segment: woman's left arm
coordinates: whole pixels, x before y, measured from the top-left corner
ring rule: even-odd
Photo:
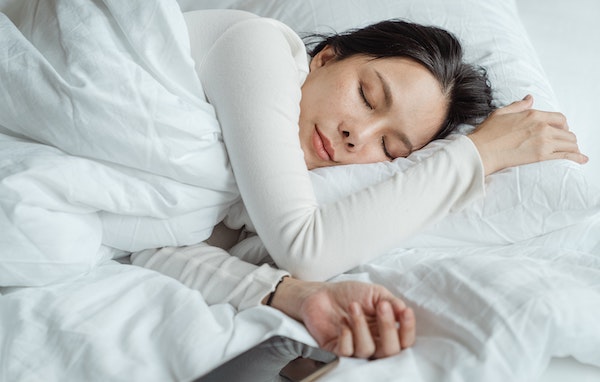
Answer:
[[[357,282],[326,283],[295,280],[285,272],[265,265],[259,266],[247,263],[216,247],[202,243],[194,246],[184,247],[169,247],[145,250],[132,254],[132,264],[155,270],[178,280],[189,288],[200,291],[207,304],[228,303],[241,310],[269,302],[272,307],[303,323],[321,346],[342,356],[352,356],[362,358],[380,358],[396,354],[415,342],[415,314],[403,302],[382,286]]]

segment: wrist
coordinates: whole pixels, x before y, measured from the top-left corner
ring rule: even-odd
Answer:
[[[286,276],[278,284],[272,295],[268,296],[263,299],[263,303],[266,304],[267,300],[270,300],[270,306],[281,311],[287,315],[299,321],[302,321],[301,312],[302,305],[306,298],[319,288],[321,283],[308,282],[296,279],[292,277]]]
[[[271,292],[266,296],[263,298],[262,303],[263,305],[272,306],[273,300],[276,292],[279,287],[285,280],[289,276],[282,276],[275,286],[272,292]]]
[[[479,139],[476,132],[466,135],[470,139],[478,153],[482,164],[485,176],[489,175],[496,171],[493,158],[492,151],[482,142]]]

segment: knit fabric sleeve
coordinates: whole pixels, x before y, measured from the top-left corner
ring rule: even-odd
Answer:
[[[300,83],[304,75],[306,57],[302,42],[292,30],[277,21],[263,18],[252,18],[236,23],[223,32],[215,42],[198,69],[209,102],[215,107],[240,193],[254,227],[276,264],[298,278],[309,280],[324,280],[374,258],[399,245],[400,241],[444,217],[452,210],[460,208],[484,193],[484,171],[478,152],[469,138],[463,137],[454,141],[427,159],[381,183],[324,206],[317,205],[298,138],[298,122],[301,93]]]

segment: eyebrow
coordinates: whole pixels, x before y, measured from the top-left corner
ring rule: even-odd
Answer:
[[[381,83],[384,95],[384,101],[387,108],[391,108],[393,103],[393,99],[391,89],[388,81],[383,77],[379,71],[375,70],[375,72]],[[408,137],[403,133],[399,131],[394,131],[394,135],[396,135],[398,139],[402,141],[405,145],[409,152],[413,151],[414,146]]]

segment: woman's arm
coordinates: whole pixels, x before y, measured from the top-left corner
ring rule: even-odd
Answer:
[[[185,247],[165,247],[158,249],[151,249],[140,251],[132,254],[131,259],[132,264],[154,270],[176,279],[188,287],[199,291],[209,305],[220,303],[230,303],[237,309],[241,310],[261,304],[262,300],[273,290],[282,277],[289,276],[288,272],[270,267],[266,265],[258,266],[242,261],[220,248],[201,243],[197,245]]]
[[[367,261],[398,245],[402,239],[444,216],[450,211],[483,194],[483,168],[474,144],[466,137],[456,140],[427,160],[385,182],[352,195],[335,203],[320,208],[317,204],[299,143],[298,126],[300,93],[299,79],[303,74],[298,63],[305,55],[302,43],[294,33],[282,24],[269,19],[253,19],[238,23],[226,30],[215,43],[199,68],[199,74],[209,100],[216,109],[235,176],[245,205],[258,233],[276,264],[302,279],[323,280]]]
[[[287,272],[264,265],[258,266],[244,262],[221,249],[204,244],[186,247],[167,247],[156,250],[146,250],[132,254],[132,264],[156,270],[179,281],[190,288],[198,290],[208,304],[229,303],[240,310],[269,302],[272,307],[303,323],[321,346],[339,355],[363,358],[390,356],[413,344],[415,340],[415,318],[412,310],[385,288],[377,285],[356,282],[327,283],[302,281],[291,278]]]

